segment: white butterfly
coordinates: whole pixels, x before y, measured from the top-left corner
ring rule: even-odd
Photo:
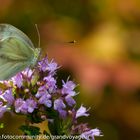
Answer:
[[[40,53],[40,48],[35,48],[33,44],[29,38],[21,31],[15,27],[11,25],[7,24],[0,24],[0,80],[8,80],[19,72],[23,70],[28,67],[33,66],[35,65],[39,57]]]

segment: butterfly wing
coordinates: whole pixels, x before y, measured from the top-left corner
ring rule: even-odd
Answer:
[[[29,61],[33,58],[34,54],[34,50],[36,49],[32,49],[29,45],[28,47],[28,44],[26,44],[21,40],[15,37],[10,37],[2,41],[0,41],[0,59],[5,59],[3,58],[7,59],[6,58],[10,61],[18,61],[16,62],[21,61],[19,62],[25,61]]]
[[[31,41],[23,32],[11,25],[7,24],[0,24],[0,80],[6,80],[10,78],[16,74],[17,73],[25,69],[26,67],[33,66],[35,65],[40,53],[40,49],[39,48],[35,49]]]
[[[9,24],[0,24],[0,40],[2,40],[6,39],[10,37],[14,37],[18,38],[23,41],[23,42],[27,44],[31,47],[34,48],[34,45],[33,44],[26,34],[25,34],[21,31],[15,27]]]
[[[27,66],[27,64],[26,63],[22,63],[18,62],[20,63],[14,62],[8,62],[3,60],[1,61],[0,59],[0,66],[1,64],[0,69],[0,80],[7,80],[14,76],[15,75],[19,72],[26,68]]]
[[[29,46],[27,47],[25,43],[20,40],[14,37],[10,37],[0,42],[0,80],[6,80],[13,76],[17,73],[23,70],[27,67],[30,66],[34,57],[34,50],[29,47]]]
[[[6,80],[13,76],[17,73],[23,70],[27,67],[30,66],[32,61],[34,57],[34,52],[28,45],[28,47],[20,40],[14,37],[11,37],[6,39],[1,42],[0,43],[0,80]]]

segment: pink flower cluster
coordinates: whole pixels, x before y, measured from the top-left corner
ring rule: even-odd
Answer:
[[[79,128],[80,129],[79,124],[77,124],[77,119],[80,117],[85,116],[89,116],[88,109],[86,109],[82,104],[80,108],[76,110],[76,102],[74,98],[77,94],[75,90],[76,86],[76,85],[73,81],[69,80],[68,79],[65,83],[62,79],[62,87],[60,90],[57,85],[56,74],[57,69],[59,68],[57,64],[52,60],[50,63],[47,58],[47,57],[44,58],[38,62],[37,66],[33,69],[31,69],[27,68],[27,69],[19,73],[18,74],[7,81],[2,81],[0,82],[3,88],[0,88],[0,119],[4,114],[6,112],[13,112],[16,114],[32,115],[34,112],[38,112],[38,116],[40,119],[45,117],[49,121],[50,119],[53,120],[53,116],[52,116],[48,118],[46,111],[48,109],[52,110],[58,113],[58,117],[63,120],[67,119],[67,118],[71,117],[71,128],[68,128],[70,134],[74,134],[78,132],[80,132],[81,133],[77,133],[84,139],[88,139],[90,138],[94,140],[94,136],[101,136],[101,132],[97,128],[95,129],[90,129],[86,124],[84,130],[79,130],[75,132],[75,128]]]

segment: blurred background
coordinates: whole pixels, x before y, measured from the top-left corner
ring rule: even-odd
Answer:
[[[58,72],[59,82],[60,84],[62,78],[66,80],[68,76],[79,84],[76,91],[80,91],[77,100],[82,103],[93,108],[90,110],[91,116],[84,120],[89,122],[92,127],[98,127],[103,133],[105,137],[95,138],[98,140],[140,140],[140,1],[138,0],[61,0],[26,0],[22,1],[16,0],[0,0],[0,23],[8,23],[15,26],[27,34],[32,40],[36,47],[38,47],[38,38],[35,24],[39,25],[38,26],[41,38],[41,47],[45,55],[48,54],[49,59],[54,59],[61,67]],[[0,122],[5,122],[5,129],[0,131],[0,133],[10,133],[16,133],[20,122],[24,119],[21,117],[16,117],[6,113],[5,116]],[[66,43],[73,40],[77,40],[75,44]]]

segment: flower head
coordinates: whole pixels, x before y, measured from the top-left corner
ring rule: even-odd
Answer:
[[[102,136],[101,131],[99,129],[95,128],[96,129],[92,129],[88,131],[83,132],[80,136],[82,136],[80,137],[88,140],[95,140],[95,136]]]
[[[38,62],[39,68],[40,70],[44,72],[48,71],[50,75],[54,75],[57,69],[59,68],[57,63],[56,63],[52,60],[53,61],[49,62],[46,56],[45,58],[44,58],[40,61]]]
[[[35,100],[31,99],[27,99],[26,102],[27,108],[27,112],[32,113],[33,112],[36,107],[37,109],[37,102]]]
[[[54,101],[54,110],[57,110],[59,113],[60,117],[65,118],[67,113],[64,109],[66,108],[66,106],[61,98],[57,99]]]
[[[66,106],[63,101],[63,100],[59,98],[60,99],[56,99],[54,102],[54,110],[58,110],[56,111],[62,110],[66,108]]]
[[[47,92],[48,86],[46,84],[44,85],[39,87],[37,92],[35,96],[37,98],[39,98],[43,96],[44,95],[48,94],[48,90]]]
[[[87,112],[89,109],[88,110],[84,107],[81,105],[81,107],[77,110],[76,114],[76,118],[83,116],[89,116],[89,114]]]
[[[22,85],[23,80],[22,75],[23,74],[19,73],[12,78],[12,79],[15,85],[17,85],[17,86],[19,89]]]
[[[33,74],[33,70],[28,68],[27,68],[22,72],[23,76],[24,76],[28,79],[26,80],[30,80],[31,79]]]
[[[10,111],[16,113],[21,114],[27,116],[28,121],[30,124],[35,123],[41,122],[47,119],[50,129],[51,133],[51,130],[59,131],[62,135],[64,132],[68,132],[73,135],[78,134],[82,137],[81,138],[94,140],[94,136],[101,136],[101,131],[97,129],[90,129],[87,124],[88,123],[83,124],[83,123],[78,124],[77,118],[84,116],[89,116],[88,110],[82,105],[77,111],[75,110],[76,102],[74,98],[77,94],[75,91],[76,84],[72,81],[68,79],[65,83],[62,79],[62,88],[60,89],[57,85],[57,81],[55,77],[56,71],[59,67],[53,60],[50,63],[46,57],[39,61],[36,67],[32,69],[31,68],[27,68],[23,71],[19,73],[8,81],[1,82],[3,85],[1,90],[0,88],[0,117],[2,117],[5,112],[10,108]],[[58,130],[56,129],[60,124],[63,126]]]
[[[40,104],[44,104],[45,106],[50,108],[52,106],[51,95],[49,94],[45,94],[39,98],[38,103]]]
[[[3,95],[2,96],[5,101],[6,101],[8,105],[12,105],[15,99],[14,98],[13,94],[12,93],[12,89],[11,88],[7,90],[3,93]]]
[[[57,63],[52,60],[50,63],[49,62],[46,68],[47,71],[49,71],[49,74],[54,75],[57,69],[59,68]]]
[[[62,82],[63,82],[62,94],[65,95],[65,94],[68,95],[75,96],[76,95],[76,91],[75,93],[74,89],[76,86],[74,82],[72,81],[67,81],[66,84],[63,80]]]
[[[20,98],[16,99],[16,100],[14,104],[15,108],[15,112],[17,113],[21,113],[19,112],[26,114],[27,112],[27,110],[28,108],[26,103],[23,99]]]
[[[49,87],[47,88],[50,93],[54,92],[57,86],[56,85],[56,80],[53,78],[55,77],[53,77],[50,75],[46,77],[45,76],[43,80],[46,82],[46,87]]]
[[[65,100],[70,107],[71,105],[71,107],[76,104],[76,101],[73,99],[74,98],[69,95],[68,94],[65,98]]]
[[[42,60],[38,62],[38,64],[40,71],[41,71],[45,72],[48,64],[48,62],[47,55],[46,57],[42,59]]]

